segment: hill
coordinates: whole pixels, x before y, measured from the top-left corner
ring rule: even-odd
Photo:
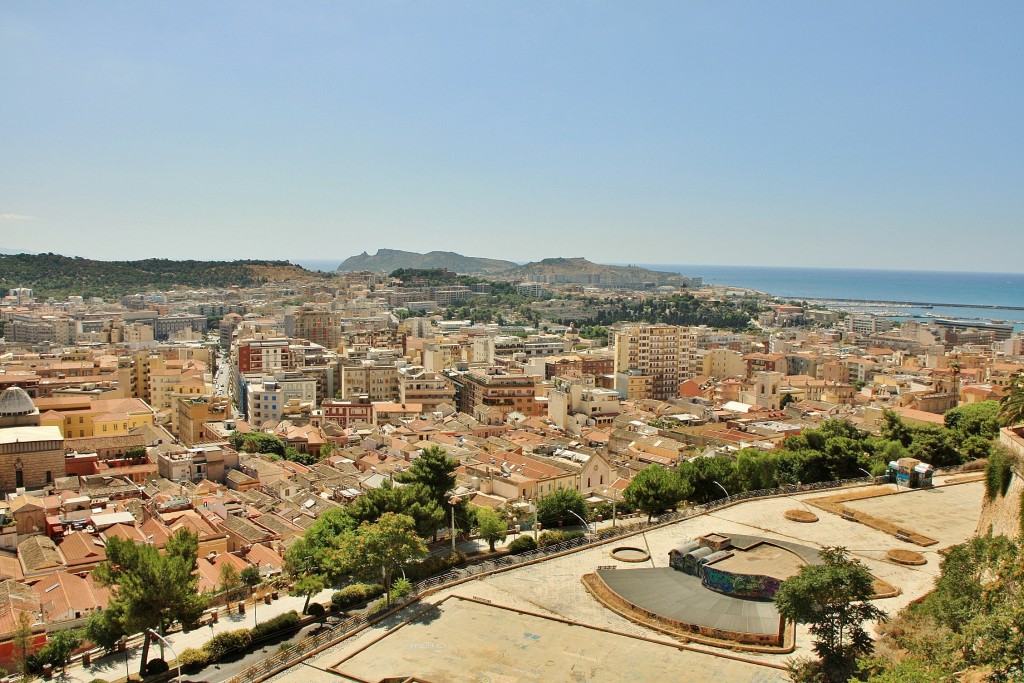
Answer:
[[[206,287],[249,286],[298,278],[320,276],[285,261],[238,260],[229,262],[157,259],[130,261],[103,261],[45,253],[31,254],[0,255],[0,290],[16,287],[30,287],[36,291],[37,296],[62,298],[70,294],[113,298],[150,289],[166,290],[178,287],[199,288]]]
[[[375,255],[370,255],[366,252],[349,258],[339,265],[337,270],[346,272],[361,271],[383,272],[390,273],[399,269],[414,269],[419,270],[446,269],[459,273],[496,273],[516,266],[515,262],[464,256],[455,252],[434,251],[424,254],[399,250],[385,249],[378,249]]]
[[[617,266],[598,264],[581,257],[575,258],[549,258],[509,269],[505,274],[531,281],[555,283],[602,284],[634,284],[648,282],[663,284],[682,279],[677,273],[656,271],[634,266]]]

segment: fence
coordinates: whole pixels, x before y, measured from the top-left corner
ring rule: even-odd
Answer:
[[[394,603],[389,613],[402,609],[426,594],[473,577],[532,563],[545,558],[605,543],[616,538],[632,535],[680,521],[693,518],[738,502],[758,498],[782,496],[877,482],[881,477],[861,477],[811,484],[787,485],[779,488],[742,492],[698,506],[658,516],[656,520],[636,522],[626,526],[613,527],[524,553],[489,559],[413,583],[411,593]],[[352,617],[323,632],[298,642],[291,648],[268,658],[232,678],[228,683],[253,683],[277,670],[294,664],[316,650],[342,640],[353,631],[366,625],[378,615],[364,615]],[[961,467],[947,467],[935,472],[946,474],[960,471]]]

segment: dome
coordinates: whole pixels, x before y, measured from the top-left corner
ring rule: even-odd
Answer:
[[[36,412],[36,408],[28,394],[21,388],[16,386],[12,386],[3,391],[0,395],[0,417],[10,417],[31,415]]]

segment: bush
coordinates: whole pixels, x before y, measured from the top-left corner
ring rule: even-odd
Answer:
[[[308,607],[306,613],[310,616],[317,618],[321,618],[326,614],[326,610],[323,605],[317,602],[312,602]]]
[[[419,562],[413,564],[406,569],[406,576],[412,581],[418,581],[447,571],[466,562],[466,555],[460,551],[456,551],[443,555],[430,556]]]
[[[203,648],[186,648],[180,654],[178,658],[178,663],[184,672],[194,673],[211,663],[208,652]]]
[[[383,591],[382,585],[376,584],[354,583],[333,594],[331,600],[332,609],[339,610],[367,602],[367,601],[380,595]]]
[[[391,600],[394,601],[399,600],[409,594],[412,590],[411,582],[406,577],[393,581],[390,593]]]
[[[579,538],[584,536],[583,532],[546,531],[541,533],[537,541],[537,548],[544,548],[558,544],[575,538]]]
[[[251,643],[252,638],[249,629],[240,629],[217,634],[203,646],[209,657],[211,662],[216,662],[221,660],[229,655],[246,649]]]
[[[528,552],[537,549],[537,543],[531,535],[521,535],[507,545],[508,553],[515,554]]]
[[[109,683],[104,679],[96,678],[89,680],[89,683]]]
[[[299,627],[300,618],[296,611],[291,610],[258,625],[250,630],[250,636],[251,642],[257,642],[269,637],[294,633]]]
[[[146,675],[155,675],[165,673],[169,670],[169,666],[165,660],[158,658],[149,660],[146,666]]]

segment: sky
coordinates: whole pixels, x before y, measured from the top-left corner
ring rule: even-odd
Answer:
[[[439,250],[520,261],[580,255],[601,262],[721,264],[1024,272],[1020,246],[1024,233],[1024,2],[529,2],[312,2],[71,2],[6,0],[0,11],[0,249],[53,252],[94,258],[337,259],[380,248]]]

